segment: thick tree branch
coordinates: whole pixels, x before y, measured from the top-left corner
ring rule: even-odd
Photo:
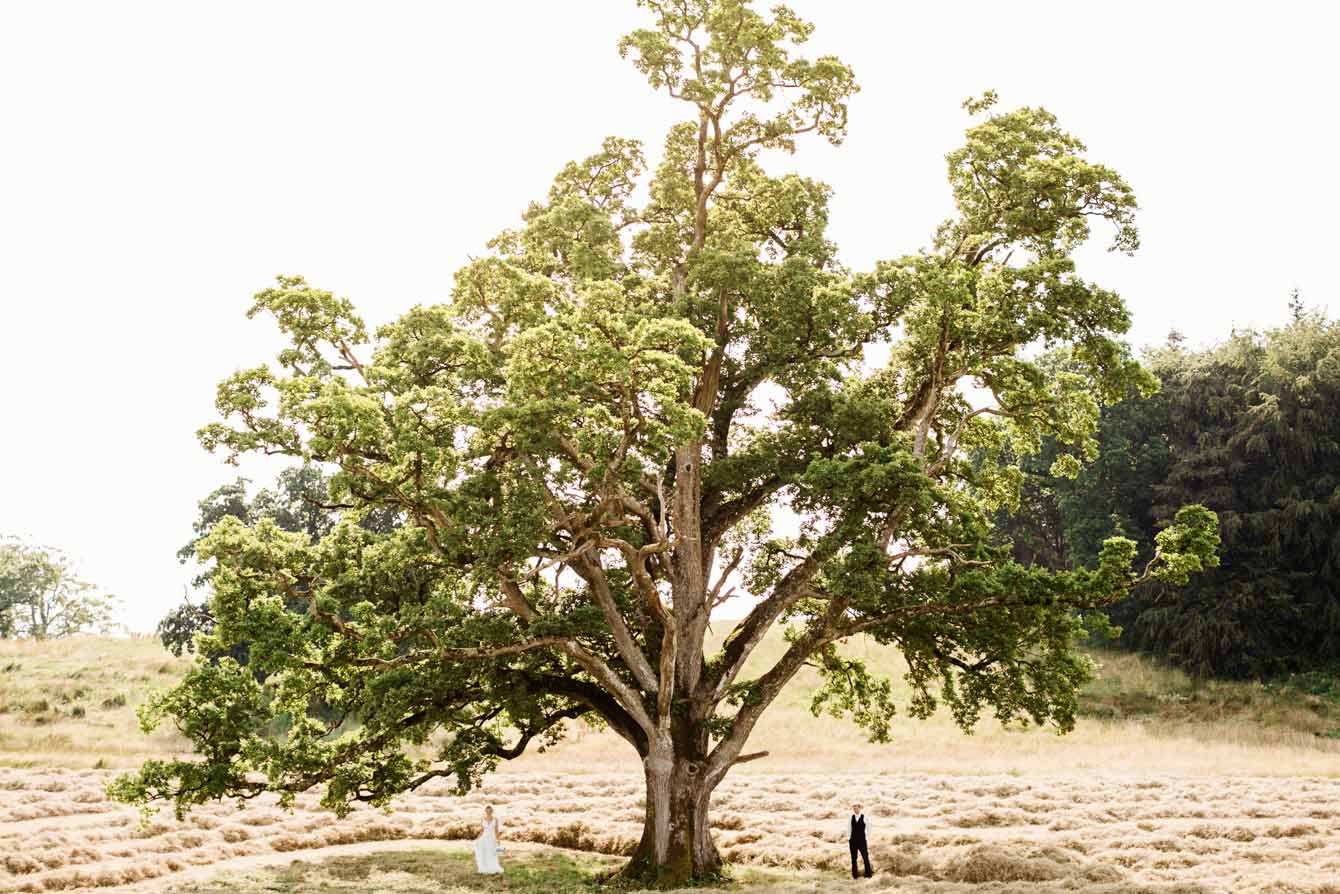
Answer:
[[[416,649],[389,659],[373,656],[353,657],[336,661],[336,666],[369,667],[389,670],[435,660],[450,662],[463,662],[519,654],[542,648],[563,647],[571,641],[566,637],[551,636],[532,639],[491,648],[448,648]],[[322,671],[327,665],[322,662],[304,661],[301,665],[312,670]]]
[[[749,695],[733,718],[725,735],[709,754],[704,775],[709,782],[719,780],[739,759],[740,753],[756,723],[785,685],[813,653],[817,649],[836,638],[834,627],[845,611],[848,604],[844,599],[832,599],[822,618],[792,644],[774,666],[750,685]]]
[[[726,532],[743,518],[756,509],[784,486],[782,476],[774,474],[767,477],[743,494],[733,499],[710,508],[703,525],[703,538],[714,546]]]
[[[753,650],[784,611],[807,593],[808,586],[825,561],[835,553],[841,541],[831,534],[822,539],[812,552],[783,576],[768,596],[758,603],[734,629],[724,643],[719,665],[712,683],[711,698],[720,699],[739,675]]]
[[[649,691],[656,692],[660,687],[660,682],[647,657],[635,640],[617,605],[608,580],[598,561],[591,556],[589,551],[584,551],[573,558],[569,565],[587,584],[602,612],[613,636],[620,655],[640,684]]]
[[[519,671],[516,676],[537,691],[564,696],[585,705],[595,712],[619,735],[635,747],[639,754],[646,754],[648,738],[647,734],[640,725],[608,692],[586,681],[568,676]]]
[[[485,748],[485,753],[506,760],[511,760],[520,756],[532,740],[566,719],[577,719],[592,710],[584,704],[556,711],[541,718],[535,724],[530,724],[520,733],[517,741],[513,746],[507,747],[492,745]]]

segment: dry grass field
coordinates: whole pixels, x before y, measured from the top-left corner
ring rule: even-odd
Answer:
[[[893,744],[874,747],[844,723],[808,714],[809,678],[799,678],[750,742],[772,755],[739,768],[716,794],[713,813],[718,845],[736,867],[734,892],[821,892],[856,889],[844,875],[843,821],[852,798],[860,798],[871,816],[876,878],[857,884],[872,890],[989,894],[1023,891],[1340,894],[1340,706],[1329,689],[1315,685],[1200,684],[1139,658],[1099,652],[1103,673],[1086,693],[1080,725],[1069,737],[985,721],[968,737],[943,718],[897,721]],[[153,690],[171,683],[185,666],[149,640],[84,639],[42,644],[0,642],[0,891],[338,892],[589,891],[589,876],[618,862],[640,832],[642,795],[633,754],[617,739],[581,726],[558,748],[511,763],[468,798],[454,798],[444,785],[402,797],[390,811],[358,810],[342,821],[314,809],[315,794],[287,813],[266,802],[211,805],[178,822],[165,810],[143,823],[137,811],[106,801],[102,788],[117,768],[183,748],[168,732],[145,737],[134,728],[133,708]],[[467,844],[484,803],[494,803],[503,819],[509,872],[499,880],[474,877]],[[896,674],[898,658],[867,642],[852,642],[848,648]]]
[[[1340,780],[1297,778],[1150,776],[1125,779],[1081,776],[944,776],[915,773],[875,777],[815,773],[740,775],[725,782],[714,803],[717,842],[729,861],[773,871],[746,873],[747,890],[846,890],[844,822],[848,801],[860,796],[872,819],[871,849],[879,874],[867,887],[920,893],[1074,891],[1090,893],[1147,891],[1340,894]],[[142,825],[136,812],[107,802],[102,795],[105,771],[0,771],[0,890],[302,891],[295,870],[314,891],[337,890],[338,875],[394,874],[386,842],[431,853],[420,881],[439,892],[456,875],[462,885],[476,884],[459,841],[473,836],[484,803],[495,803],[504,824],[504,845],[520,842],[615,856],[630,852],[640,832],[642,799],[638,779],[630,774],[499,774],[481,792],[457,799],[443,786],[402,797],[393,811],[359,810],[340,821],[314,809],[308,797],[291,814],[266,803],[215,805],[195,811],[179,824],[164,812]],[[346,890],[413,891],[385,879]],[[326,866],[327,857],[341,857],[345,863]],[[275,887],[287,875],[295,884]]]

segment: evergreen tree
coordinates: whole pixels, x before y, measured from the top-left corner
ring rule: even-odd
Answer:
[[[1340,661],[1340,412],[1340,326],[1313,312],[1301,312],[1282,329],[1240,332],[1215,349],[1194,353],[1171,347],[1152,356],[1152,368],[1162,382],[1163,426],[1172,458],[1163,481],[1153,487],[1148,512],[1160,522],[1168,520],[1179,501],[1191,497],[1219,513],[1223,546],[1221,565],[1175,595],[1152,585],[1123,608],[1126,643],[1163,654],[1197,673],[1234,676],[1267,675]]]
[[[1025,473],[1020,512],[998,518],[999,537],[1012,542],[1016,557],[1040,560],[1054,567],[1077,567],[1093,560],[1104,539],[1118,533],[1147,543],[1185,501],[1201,502],[1219,514],[1223,540],[1221,565],[1176,592],[1151,582],[1106,610],[1110,619],[1122,628],[1120,644],[1162,655],[1198,675],[1263,676],[1340,662],[1340,406],[1340,326],[1305,308],[1296,290],[1289,300],[1289,324],[1272,330],[1235,332],[1223,345],[1193,352],[1175,332],[1164,346],[1146,353],[1146,363],[1162,385],[1157,394],[1103,406],[1099,430],[1100,454],[1072,480],[1051,477],[1047,470],[1062,449],[1052,440],[1020,464]]]

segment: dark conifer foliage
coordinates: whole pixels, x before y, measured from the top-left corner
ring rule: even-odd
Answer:
[[[1146,362],[1163,386],[1157,395],[1103,408],[1099,458],[1072,480],[1052,478],[1046,471],[1059,451],[1052,443],[1029,461],[1019,514],[1001,520],[1002,534],[1013,542],[1016,558],[1058,568],[1080,566],[1091,560],[1102,540],[1116,532],[1146,543],[1182,503],[1201,502],[1219,515],[1222,539],[1221,564],[1176,590],[1152,582],[1107,612],[1123,629],[1121,644],[1158,654],[1197,674],[1236,677],[1267,676],[1340,662],[1340,324],[1305,309],[1295,293],[1286,326],[1263,331],[1240,331],[1210,350],[1189,350],[1175,334],[1166,345],[1147,353]]]
[[[1140,597],[1126,636],[1129,644],[1163,653],[1196,672],[1232,676],[1265,675],[1340,661],[1340,407],[1340,325],[1315,314],[1297,311],[1288,326],[1268,331],[1235,333],[1225,344],[1203,354],[1169,349],[1152,358],[1162,382],[1172,460],[1165,480],[1153,489],[1153,515],[1164,519],[1189,493],[1219,512],[1223,544],[1222,565],[1174,595],[1151,589]]]

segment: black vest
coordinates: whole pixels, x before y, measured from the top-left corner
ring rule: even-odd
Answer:
[[[862,842],[865,840],[865,832],[866,826],[863,813],[859,818],[854,816],[851,821],[850,840]]]

